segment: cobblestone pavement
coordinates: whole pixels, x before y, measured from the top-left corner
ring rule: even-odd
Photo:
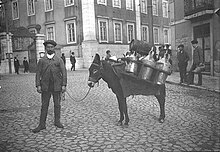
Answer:
[[[64,129],[58,129],[53,124],[53,102],[50,103],[49,111],[46,125],[47,129],[35,134],[29,130],[38,126],[38,121],[40,113],[40,96],[36,91],[34,81],[34,74],[26,74],[3,76],[0,82],[0,151],[23,151],[31,152],[34,151],[46,151],[44,152],[61,151],[80,151],[97,152],[102,151],[106,152],[113,151],[139,152],[150,151],[156,152],[173,151],[220,151],[220,107],[219,94],[214,92],[172,84],[167,84],[166,111],[166,118],[164,123],[160,124],[157,120],[159,113],[159,108],[155,97],[151,96],[141,96],[129,97],[127,102],[130,119],[129,127],[117,126],[116,122],[119,117],[118,106],[116,98],[104,81],[100,81],[100,84],[91,90],[87,98],[81,102],[75,102],[84,96],[88,90],[87,83],[88,71],[82,70],[80,71],[68,72],[68,91],[75,100],[71,99],[66,93],[66,100],[62,102],[62,117],[61,121],[65,127]]]

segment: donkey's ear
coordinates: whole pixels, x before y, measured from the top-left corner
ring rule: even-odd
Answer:
[[[95,56],[93,62],[99,64],[100,62],[100,58],[99,54],[95,53],[97,54]]]
[[[100,55],[96,53],[95,58],[96,60],[100,61]]]

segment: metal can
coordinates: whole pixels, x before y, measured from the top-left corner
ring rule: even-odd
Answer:
[[[138,76],[139,76],[140,79],[149,80],[150,80],[154,69],[151,67],[155,67],[156,63],[152,60],[143,60],[142,62],[144,63],[141,68]],[[148,65],[150,66],[147,66]]]

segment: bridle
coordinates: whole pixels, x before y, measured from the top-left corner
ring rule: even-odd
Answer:
[[[100,65],[96,63],[93,62],[92,65],[96,67],[97,67],[97,74],[100,74],[95,78],[89,77],[89,79],[88,80],[93,82],[96,83],[102,78],[103,65],[101,60],[100,62]]]

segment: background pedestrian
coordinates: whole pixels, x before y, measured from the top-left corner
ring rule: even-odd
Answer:
[[[63,52],[61,57],[64,63],[65,66],[66,64],[66,58],[64,53]]]
[[[108,50],[107,49],[106,54],[105,60],[109,60],[109,59],[111,56],[111,52],[112,51]]]
[[[24,69],[24,73],[27,72],[29,72],[29,64],[26,57],[25,56],[23,61]]]
[[[198,41],[196,40],[192,40],[194,41],[191,41],[193,48],[193,54],[192,65],[189,72],[189,80],[188,84],[194,84],[194,74],[193,70],[197,69],[195,68],[197,67],[203,64],[204,64],[203,50],[202,49],[199,45],[198,47]],[[197,73],[198,75],[198,84],[196,85],[202,85],[202,75],[201,71]]]
[[[19,74],[19,70],[20,64],[18,59],[16,58],[18,57],[14,57],[14,63],[15,73]]]
[[[180,84],[184,82],[184,83],[187,82],[186,77],[186,71],[189,59],[188,53],[184,50],[184,45],[182,44],[181,43],[178,47],[177,57],[179,70],[180,74]]]
[[[55,54],[55,46],[57,45],[55,41],[51,40],[48,40],[43,43],[45,47],[46,53],[44,57],[40,59],[37,65],[36,80],[37,93],[41,93],[41,101],[42,103],[41,108],[40,121],[38,127],[32,130],[33,133],[36,133],[43,129],[46,129],[46,124],[45,126],[48,110],[49,104],[51,96],[52,95],[53,96],[54,108],[54,114],[55,118],[54,121],[54,125],[59,128],[65,127],[61,124],[60,120],[61,100],[61,94],[65,92],[66,91],[67,79],[67,72],[63,62],[62,59]]]
[[[75,71],[75,65],[76,61],[75,57],[74,52],[72,52],[70,57],[70,61],[72,65],[71,70],[72,72],[72,70]]]

